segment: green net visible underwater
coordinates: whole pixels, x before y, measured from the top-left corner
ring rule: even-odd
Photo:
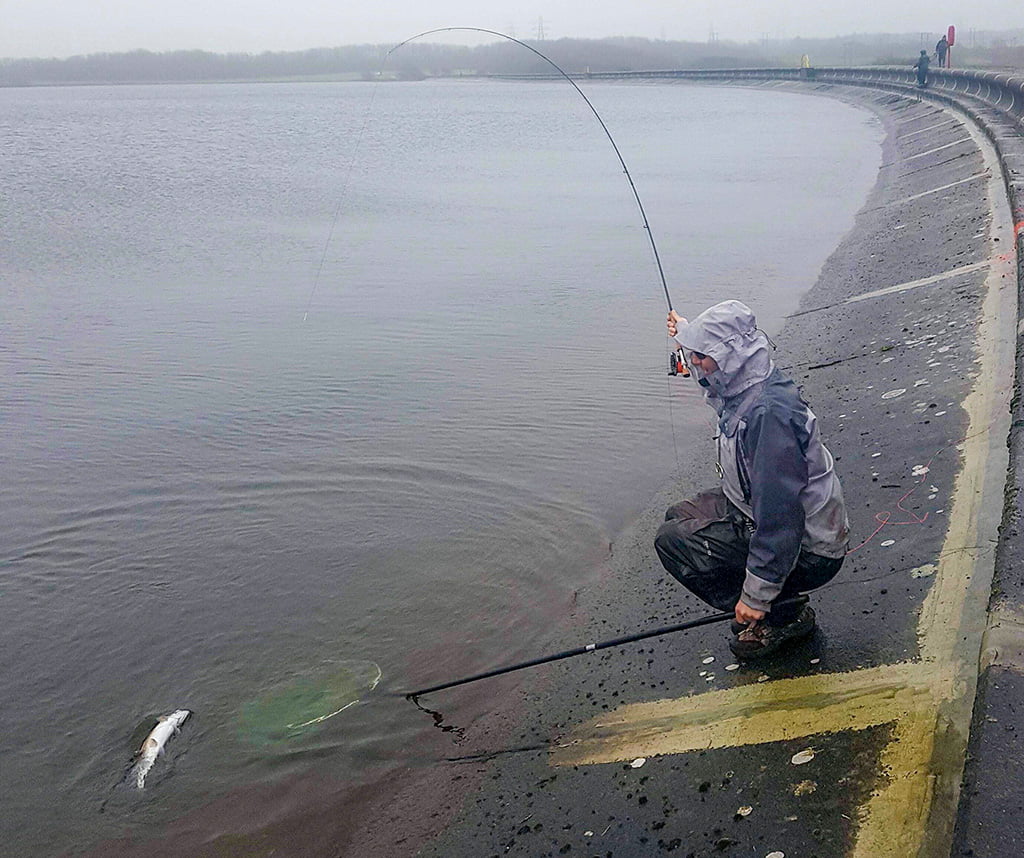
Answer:
[[[323,723],[356,703],[377,685],[381,678],[380,668],[375,663],[367,661],[326,661],[317,666],[298,672],[271,687],[258,698],[243,705],[239,714],[239,736],[251,744],[263,745],[288,741],[316,729]]]

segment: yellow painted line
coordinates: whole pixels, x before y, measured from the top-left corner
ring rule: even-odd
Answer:
[[[553,762],[561,766],[606,763],[713,748],[733,747],[787,740],[842,730],[859,730],[893,721],[931,706],[933,676],[920,664],[906,663],[839,674],[820,674],[747,685],[678,699],[626,705],[587,724],[553,752]]]
[[[892,738],[882,750],[880,784],[858,814],[859,826],[850,858],[894,858],[948,856],[977,678],[993,564],[993,548],[1002,507],[1007,458],[1005,442],[1009,426],[1009,401],[1013,385],[1017,284],[1014,254],[997,255],[993,240],[993,259],[854,299],[863,300],[989,267],[977,341],[979,375],[963,406],[970,423],[961,445],[962,467],[954,485],[947,532],[936,562],[937,569],[918,621],[919,659],[839,674],[820,674],[739,686],[678,699],[625,705],[579,726],[550,754],[554,765],[588,765],[706,749],[745,746],[892,724]],[[991,239],[1001,238],[1003,247],[1014,246],[1012,221],[994,168],[986,188],[993,217]],[[995,153],[970,122],[967,126],[990,165]]]

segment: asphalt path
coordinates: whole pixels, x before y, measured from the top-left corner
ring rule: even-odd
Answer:
[[[812,638],[765,664],[735,666],[721,625],[658,638],[429,696],[419,702],[439,729],[383,803],[363,808],[364,819],[338,847],[342,854],[444,856],[529,855],[642,856],[948,856],[950,851],[975,691],[1006,472],[1006,442],[1017,314],[1014,231],[994,155],[967,117],[933,103],[897,95],[831,88],[827,91],[879,114],[888,132],[878,182],[855,224],[778,338],[777,361],[798,381],[836,458],[850,509],[853,549],[839,577],[812,597],[820,626]],[[711,438],[701,460],[685,463],[672,486],[612,548],[601,583],[581,594],[562,642],[567,647],[698,617],[710,612],[661,571],[651,543],[665,506],[715,482]]]

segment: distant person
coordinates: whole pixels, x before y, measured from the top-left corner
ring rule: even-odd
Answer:
[[[809,55],[803,53],[800,63],[800,77],[806,79],[815,79],[815,71],[811,64]]]
[[[672,311],[668,315],[667,330],[680,346],[709,404],[718,414],[717,459],[721,485],[669,507],[654,544],[664,568],[697,597],[720,610],[735,612],[730,649],[742,661],[767,657],[786,644],[812,634],[817,620],[809,605],[779,605],[783,601],[826,584],[839,572],[847,549],[849,528],[846,510],[832,456],[821,440],[815,415],[801,397],[795,383],[774,366],[768,336],[757,327],[753,312],[739,301],[729,300],[709,308],[689,323]]]
[[[941,69],[946,66],[946,60],[949,48],[949,44],[946,35],[943,35],[937,43],[935,49],[935,54],[938,65]]]
[[[928,72],[930,61],[929,57],[926,51],[922,49],[918,58],[913,67],[916,69],[917,79],[917,83],[919,87],[926,87],[928,83]]]

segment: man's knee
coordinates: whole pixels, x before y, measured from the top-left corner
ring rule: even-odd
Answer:
[[[721,488],[716,488],[705,490],[692,497],[676,503],[667,509],[665,515],[665,521],[684,520],[699,522],[694,524],[691,529],[695,531],[710,522],[723,519],[728,515],[728,502]]]
[[[669,520],[661,525],[655,538],[655,549],[665,567],[675,576],[679,566],[687,566],[688,574],[700,576],[715,576],[725,569],[744,570],[747,550],[747,545],[733,525],[727,520],[713,521],[709,523],[693,518]]]
[[[809,592],[825,585],[835,578],[843,564],[845,558],[829,558],[807,552],[801,552],[796,567],[787,582],[793,591]]]
[[[681,520],[671,520],[664,523],[659,529],[654,541],[655,549],[663,568],[677,581],[693,591],[695,581],[701,577],[699,564],[695,564],[690,543],[693,538]]]
[[[688,500],[673,504],[666,510],[664,520],[666,522],[670,522],[675,520],[688,518],[692,517],[692,502]]]
[[[654,541],[656,551],[664,566],[671,571],[670,564],[683,563],[688,552],[687,547],[688,530],[682,519],[674,518],[665,521],[659,528]]]

